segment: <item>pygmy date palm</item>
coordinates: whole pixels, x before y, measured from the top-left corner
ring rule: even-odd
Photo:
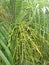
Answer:
[[[49,51],[48,53],[49,49],[49,1],[47,0],[48,1],[42,0],[44,1],[39,0],[41,1],[37,0],[0,0],[0,65],[44,65],[48,64],[49,58]]]

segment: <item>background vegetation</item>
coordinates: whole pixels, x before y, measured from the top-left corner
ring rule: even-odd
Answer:
[[[0,65],[49,65],[49,0],[0,0]]]

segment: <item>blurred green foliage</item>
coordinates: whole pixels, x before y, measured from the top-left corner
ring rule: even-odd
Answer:
[[[39,0],[0,0],[0,65],[47,65],[49,62],[49,51],[48,53],[49,49],[49,1],[47,0],[41,0],[43,1]]]

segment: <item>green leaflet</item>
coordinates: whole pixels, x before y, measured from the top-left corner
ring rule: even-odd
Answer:
[[[0,51],[0,55],[2,59],[6,64],[7,65],[12,65],[10,63],[1,50]]]

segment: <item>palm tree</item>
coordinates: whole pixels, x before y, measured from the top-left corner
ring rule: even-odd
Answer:
[[[0,2],[0,16],[1,14],[0,19],[0,65],[46,65],[48,60],[49,60],[49,51],[48,53],[49,49],[49,29],[48,31],[49,27],[49,21],[48,23],[49,19],[48,19],[49,17],[49,13],[48,9],[49,3],[47,0],[48,3],[47,4],[45,0],[41,1],[41,0],[40,1],[36,0],[37,1],[33,0],[35,1],[29,0],[3,0],[5,1],[1,0],[0,0],[1,4]]]

